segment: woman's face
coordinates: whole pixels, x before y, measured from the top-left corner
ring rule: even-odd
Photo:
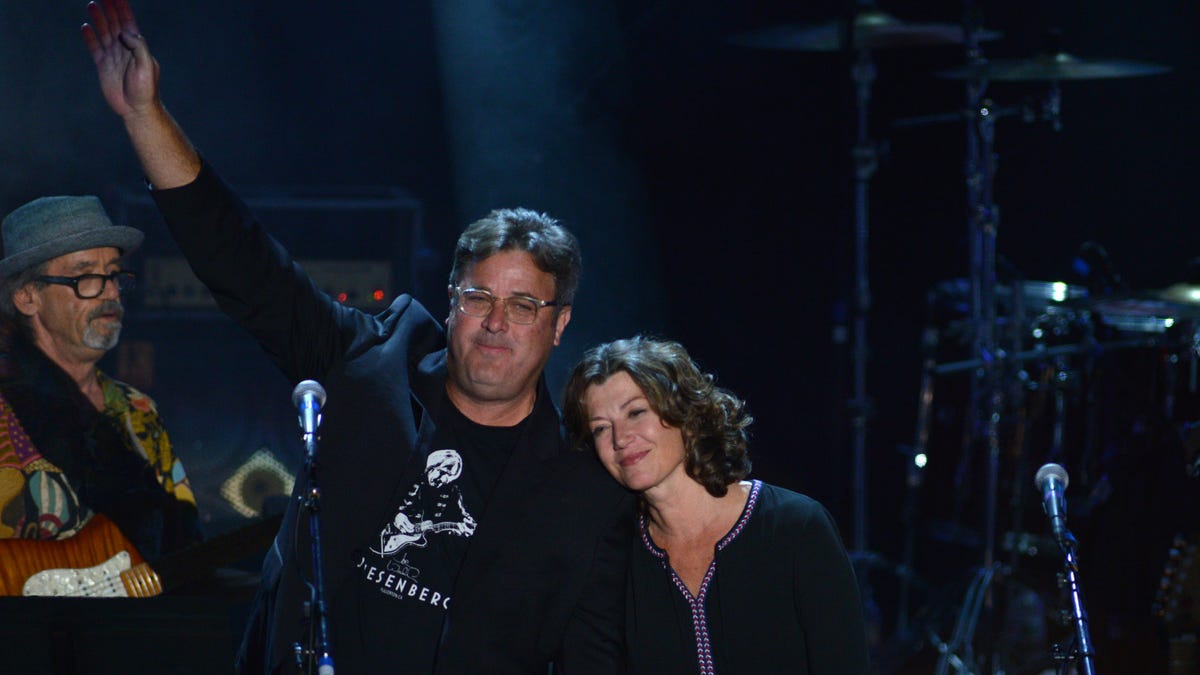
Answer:
[[[685,472],[685,447],[681,430],[666,424],[653,409],[641,389],[627,372],[621,371],[609,377],[605,382],[588,387],[584,394],[584,407],[595,450],[603,465],[618,482],[627,488],[639,492],[655,489],[681,479],[691,480]]]

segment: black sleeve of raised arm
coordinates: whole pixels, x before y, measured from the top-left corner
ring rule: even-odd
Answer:
[[[251,333],[291,381],[322,377],[343,354],[356,322],[367,318],[337,303],[320,291],[291,256],[267,231],[243,202],[209,165],[205,164],[196,180],[187,185],[151,193],[173,236],[195,274],[211,292],[222,311]]]

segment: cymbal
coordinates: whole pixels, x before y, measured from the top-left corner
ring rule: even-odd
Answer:
[[[1098,317],[1101,323],[1125,332],[1140,333],[1164,333],[1181,322],[1193,323],[1200,320],[1200,289],[1190,285],[1178,284],[1165,289],[1146,291],[1130,291],[1101,296],[1085,297],[1063,303],[1075,309],[1085,310]]]
[[[1029,59],[994,60],[977,65],[970,65],[939,72],[938,76],[951,79],[984,79],[992,81],[1043,81],[1101,79],[1152,75],[1168,72],[1171,68],[1157,64],[1126,60],[1084,60],[1064,52],[1043,54]]]
[[[940,23],[914,23],[904,22],[889,14],[878,10],[866,10],[855,16],[852,47],[856,49],[878,49],[963,44],[965,40],[965,30],[959,25]],[[836,21],[818,25],[782,25],[741,34],[730,39],[735,43],[754,48],[781,50],[830,52],[839,51],[846,47],[843,35],[843,22]],[[981,30],[976,33],[977,40],[992,40],[1002,36],[998,31]]]
[[[1167,287],[1157,292],[1156,296],[1164,300],[1191,307],[1200,306],[1200,285],[1179,283]]]

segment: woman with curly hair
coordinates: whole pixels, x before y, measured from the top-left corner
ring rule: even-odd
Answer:
[[[617,482],[640,496],[641,516],[630,560],[626,602],[626,638],[630,673],[867,673],[868,653],[865,621],[855,575],[833,519],[819,502],[795,492],[748,478],[751,464],[746,451],[751,418],[742,399],[714,384],[714,376],[702,372],[679,343],[640,337],[602,344],[587,351],[572,373],[564,392],[564,420],[573,446],[594,452]]]

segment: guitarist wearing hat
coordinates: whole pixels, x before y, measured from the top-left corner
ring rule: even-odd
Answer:
[[[141,244],[144,235],[138,229],[114,225],[95,196],[58,196],[39,198],[12,211],[0,226],[4,248],[0,271],[0,540],[66,540],[84,531],[98,513],[105,515],[145,559],[154,559],[200,541],[195,498],[180,461],[175,456],[153,401],[147,395],[99,371],[96,363],[118,343],[124,311],[121,294],[133,286],[134,274],[123,270],[120,260]],[[20,549],[4,546],[5,555]]]

